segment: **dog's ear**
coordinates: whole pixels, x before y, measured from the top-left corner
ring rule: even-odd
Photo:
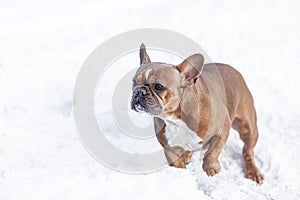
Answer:
[[[185,59],[182,63],[177,66],[177,68],[181,74],[181,83],[182,87],[185,87],[193,85],[196,81],[200,74],[202,70],[204,62],[204,58],[203,55],[199,54],[195,54]]]
[[[150,63],[151,61],[146,51],[146,48],[144,44],[142,43],[140,47],[140,65]]]

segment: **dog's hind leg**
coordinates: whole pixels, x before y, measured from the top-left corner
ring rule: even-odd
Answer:
[[[237,111],[237,117],[233,120],[232,127],[239,132],[240,137],[241,139],[244,143],[243,152],[243,156],[245,164],[246,177],[260,184],[263,182],[264,177],[255,165],[253,148],[255,147],[258,137],[258,130],[256,122],[256,114],[252,99],[250,97],[250,103],[248,100],[247,104],[240,104],[240,106]]]

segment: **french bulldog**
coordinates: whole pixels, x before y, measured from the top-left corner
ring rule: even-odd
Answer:
[[[169,125],[179,122],[184,123],[194,135],[202,139],[198,145],[208,150],[204,154],[202,169],[206,172],[208,176],[213,176],[220,172],[221,168],[218,158],[227,140],[230,128],[237,130],[244,145],[242,152],[244,160],[246,177],[260,184],[263,182],[264,177],[255,164],[253,148],[255,147],[258,137],[257,118],[252,96],[241,74],[232,67],[226,64],[216,63],[204,64],[204,56],[200,54],[191,55],[178,65],[169,64],[158,62],[152,62],[146,51],[145,45],[141,43],[140,50],[140,66],[133,78],[131,109],[140,112],[145,112],[154,117],[154,126],[157,139],[164,149],[165,154],[170,166],[174,166],[178,168],[185,168],[190,161],[193,150],[185,148],[181,145],[173,145],[169,136],[176,133],[167,133]]]

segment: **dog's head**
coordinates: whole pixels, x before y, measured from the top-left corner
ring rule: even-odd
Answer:
[[[157,62],[151,62],[143,43],[140,48],[140,65],[133,79],[133,93],[131,103],[131,108],[138,112],[145,112],[155,116],[162,116],[175,111],[178,109],[184,88],[191,86],[194,84],[199,76],[203,66],[204,60],[203,56],[200,54],[195,54],[187,58],[180,64],[176,66],[175,65]]]

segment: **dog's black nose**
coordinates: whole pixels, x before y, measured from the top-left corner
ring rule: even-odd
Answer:
[[[138,97],[143,97],[149,95],[147,92],[146,88],[142,87],[140,88],[136,90],[135,89],[134,95]]]

